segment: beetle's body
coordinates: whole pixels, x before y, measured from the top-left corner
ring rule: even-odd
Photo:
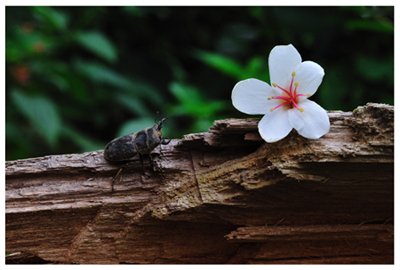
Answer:
[[[141,160],[143,155],[149,155],[159,144],[168,144],[162,137],[162,133],[161,131],[163,122],[167,119],[163,118],[162,120],[158,122],[152,127],[127,135],[117,138],[108,143],[105,148],[104,153],[104,157],[107,161],[114,162],[127,161],[131,159],[137,155],[139,155]]]

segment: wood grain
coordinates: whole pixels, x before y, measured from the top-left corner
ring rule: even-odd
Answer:
[[[24,263],[24,258],[49,263],[377,263],[393,264],[394,152],[394,106],[370,103],[351,112],[330,111],[331,131],[319,140],[308,140],[301,137],[294,131],[283,140],[273,144],[263,142],[257,132],[258,118],[217,120],[208,132],[185,135],[182,139],[173,139],[169,145],[156,148],[153,153],[153,163],[146,161],[144,175],[138,158],[126,164],[112,165],[103,160],[102,151],[41,157],[6,162],[6,262],[11,263]],[[113,192],[111,186],[115,175],[121,167],[122,172],[115,182]]]

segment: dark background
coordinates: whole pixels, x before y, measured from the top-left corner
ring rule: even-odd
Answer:
[[[268,54],[275,45],[293,44],[305,60],[315,61],[325,69],[326,75],[318,92],[311,98],[328,110],[351,110],[368,102],[394,103],[394,11],[393,7],[6,7],[6,160],[51,154],[80,152],[101,149],[112,138],[152,125],[154,120],[165,116],[169,117],[165,130],[168,137],[180,138],[184,133],[206,131],[215,119],[230,117],[248,117],[232,108],[230,96],[232,88],[240,80],[253,77],[268,81]]]

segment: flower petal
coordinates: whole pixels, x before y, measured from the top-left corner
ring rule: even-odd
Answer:
[[[298,65],[300,65],[302,60],[300,55],[296,49],[292,44],[287,45],[283,45],[275,46],[271,51],[269,55],[269,68],[270,78],[271,84],[275,83],[284,88],[288,87],[290,82],[292,73]]]
[[[292,127],[289,122],[288,117],[288,111],[282,108],[277,109],[270,113],[265,115],[258,123],[258,129],[261,136],[265,141],[270,143],[278,141],[287,136],[292,129]]]
[[[328,132],[330,128],[330,124],[328,115],[326,111],[320,106],[316,103],[307,99],[303,99],[298,105],[305,110],[301,112],[297,109],[292,109],[288,110],[288,118],[291,126],[296,129],[299,134],[304,137],[310,139],[317,139],[324,135]]]
[[[275,90],[270,86],[266,83],[257,79],[250,78],[239,82],[233,88],[231,97],[233,106],[238,110],[244,113],[249,114],[264,114],[268,113],[271,108],[275,106],[277,100],[268,100],[268,97],[275,95]]]
[[[321,83],[325,73],[323,68],[318,64],[314,62],[310,61],[305,61],[299,65],[295,70],[296,74],[295,79],[299,84],[297,91],[297,93],[301,94],[305,94],[309,96],[313,95],[317,90]]]

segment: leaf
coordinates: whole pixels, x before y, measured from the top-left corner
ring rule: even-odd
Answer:
[[[81,61],[77,60],[74,64],[77,70],[85,75],[94,81],[108,84],[122,88],[129,88],[133,87],[132,83],[125,77],[120,75],[111,69],[99,63],[93,62]]]
[[[179,101],[179,105],[175,106],[171,109],[171,113],[177,115],[188,115],[195,116],[205,114],[208,108],[208,104],[204,100],[199,91],[194,87],[179,83],[174,82],[170,85],[170,89],[172,93]]]
[[[201,93],[197,88],[187,85],[180,83],[175,82],[170,85],[170,89],[172,93],[178,100],[180,104],[172,107],[170,111],[172,114],[179,115],[188,115],[192,116],[196,118],[201,117],[205,117],[205,118],[213,116],[217,112],[225,108],[227,103],[219,101],[209,101],[204,98]]]
[[[30,122],[33,127],[47,142],[50,146],[54,146],[58,138],[60,131],[61,125],[61,121],[57,110],[55,106],[52,101],[45,97],[38,96],[34,97],[29,96],[25,94],[20,91],[14,89],[11,94],[13,101],[19,110]]]
[[[148,117],[144,117],[144,118],[137,119],[129,121],[124,123],[120,129],[117,136],[123,136],[132,133],[137,132],[143,129],[153,126],[155,122],[154,119],[152,119]]]
[[[117,59],[117,52],[114,46],[108,38],[101,33],[96,31],[91,31],[89,32],[81,32],[76,35],[76,39],[79,44],[88,50],[102,58],[110,62],[115,62]]]
[[[151,115],[151,114],[144,104],[141,101],[134,97],[129,95],[123,94],[121,94],[116,96],[116,99],[120,104],[134,113],[140,116],[146,116]]]
[[[384,82],[385,81],[389,83],[393,83],[394,69],[394,62],[392,58],[376,58],[365,56],[361,57],[358,57],[355,61],[357,69],[362,76],[370,81]]]
[[[183,104],[192,104],[200,102],[204,101],[200,94],[198,90],[193,87],[183,84],[175,82],[174,82],[170,85],[170,89],[174,96]]]
[[[96,62],[91,62],[78,60],[73,64],[77,70],[96,82],[104,83],[121,88],[127,92],[131,95],[135,95],[139,97],[145,97],[153,103],[157,105],[161,105],[163,103],[163,99],[157,90],[151,84],[135,79],[128,79],[124,76],[119,74],[106,66]]]
[[[15,62],[23,61],[24,58],[36,58],[42,54],[52,51],[56,47],[57,43],[53,38],[49,36],[39,32],[33,32],[29,33],[23,32],[20,28],[16,28],[15,32],[15,36],[6,40],[6,56],[8,61]]]
[[[352,20],[347,22],[346,25],[347,29],[354,31],[355,30],[364,30],[376,32],[380,32],[393,33],[394,29],[394,27],[393,23],[387,20],[379,20],[373,21],[362,19],[358,19],[360,20]]]
[[[122,8],[123,11],[135,17],[142,17],[146,14],[145,13],[142,8],[143,7],[131,6],[126,6]]]
[[[68,67],[65,63],[52,61],[46,61],[43,60],[39,61],[32,61],[30,65],[33,74],[38,74],[42,79],[47,81],[56,87],[59,91],[68,91],[71,86],[68,81],[68,76],[70,71]]]
[[[212,119],[208,119],[200,118],[196,120],[192,127],[193,132],[202,132],[206,131],[212,126],[213,122],[213,120]]]
[[[199,51],[195,53],[195,55],[198,59],[217,70],[236,79],[243,79],[243,75],[244,71],[242,67],[239,63],[234,60],[227,57],[219,54],[200,51]]]
[[[228,107],[228,102],[224,101],[210,101],[208,106],[207,107],[208,115],[210,116],[214,115],[218,112],[222,111],[223,110]]]
[[[247,64],[243,73],[243,79],[252,78],[256,78],[264,81],[267,82],[269,81],[269,75],[266,68],[267,66],[266,60],[262,57],[252,57]]]
[[[136,94],[141,97],[144,97],[152,103],[161,106],[163,105],[165,101],[164,101],[160,90],[156,89],[154,86],[149,83],[145,81],[143,81],[137,78],[133,78],[131,81],[132,85],[132,88],[128,89],[131,95],[132,94]]]
[[[63,13],[54,9],[54,8],[42,6],[38,6],[40,7],[34,7],[33,10],[36,14],[35,15],[42,21],[48,25],[50,25],[54,28],[59,30],[63,30],[66,29],[68,21],[68,17]]]

